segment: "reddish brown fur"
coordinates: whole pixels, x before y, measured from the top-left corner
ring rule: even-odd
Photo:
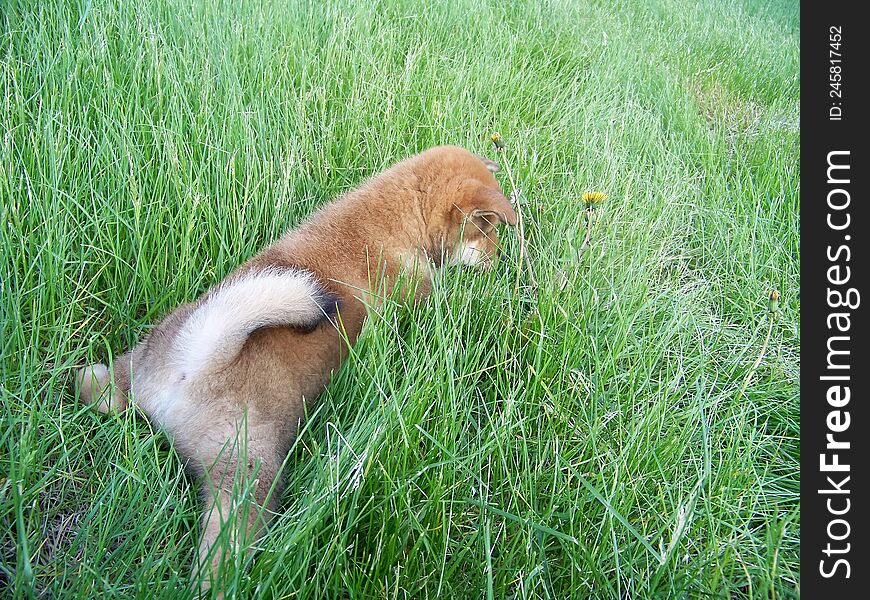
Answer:
[[[489,267],[498,247],[495,223],[515,224],[517,218],[483,159],[457,147],[437,147],[412,157],[379,174],[315,213],[308,221],[253,257],[229,277],[270,267],[289,267],[313,273],[338,299],[340,327],[325,319],[308,332],[292,327],[268,327],[252,332],[235,361],[228,368],[197,381],[188,381],[168,359],[178,331],[201,300],[180,307],[163,319],[147,339],[114,363],[115,389],[109,398],[109,375],[100,364],[81,371],[78,378],[83,397],[97,403],[101,411],[125,409],[131,386],[135,405],[164,428],[189,466],[197,473],[210,475],[203,490],[207,507],[200,553],[203,565],[216,541],[221,523],[239,509],[232,509],[231,481],[235,475],[250,476],[253,463],[259,463],[255,501],[264,508],[265,521],[281,495],[280,467],[293,441],[307,401],[316,399],[347,355],[347,344],[356,341],[367,315],[367,305],[376,305],[384,294],[396,293],[403,299],[423,298],[431,291],[429,267],[460,260]],[[237,451],[226,448],[245,417],[247,464],[240,469]],[[237,535],[258,532],[256,506],[243,521],[245,530],[230,534],[229,550],[235,549]],[[412,283],[397,291],[392,288],[403,273]],[[220,551],[211,560],[213,577],[223,555]],[[273,483],[276,491],[266,498]]]

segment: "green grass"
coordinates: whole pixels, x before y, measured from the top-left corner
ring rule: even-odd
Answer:
[[[0,380],[0,593],[28,597],[187,597],[198,528],[196,489],[162,435],[139,416],[101,417],[74,400],[72,368],[121,353],[177,304],[193,298],[323,202],[405,156],[435,144],[454,143],[491,156],[490,132],[501,131],[525,198],[526,231],[541,290],[536,320],[512,296],[518,243],[507,233],[507,258],[492,272],[444,271],[429,302],[413,310],[388,304],[371,317],[353,355],[321,399],[290,458],[282,513],[231,586],[250,598],[507,598],[788,597],[799,596],[799,9],[796,3],[678,0],[375,2],[115,0],[5,2],[0,3]],[[742,397],[737,396],[764,339],[766,296],[773,285],[785,294],[767,354]],[[589,250],[576,258],[583,236],[582,191],[608,192]]]

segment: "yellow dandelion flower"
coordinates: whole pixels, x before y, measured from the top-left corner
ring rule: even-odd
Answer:
[[[495,132],[491,135],[491,139],[497,150],[501,150],[505,148],[505,145],[503,141],[500,133]]]
[[[607,195],[602,192],[584,192],[582,198],[587,207],[593,206],[601,202],[606,199]]]

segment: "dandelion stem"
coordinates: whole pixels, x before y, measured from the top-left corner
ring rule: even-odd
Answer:
[[[523,214],[520,200],[521,192],[517,187],[510,168],[509,162],[506,156],[506,148],[496,144],[496,150],[502,154],[505,171],[511,186],[512,191],[511,194],[517,218],[517,231],[520,245],[519,254],[519,266],[516,276],[514,290],[514,295],[518,295],[521,271],[525,265],[528,270],[533,292],[537,294],[538,286],[530,260],[525,248],[525,239]]]
[[[746,376],[743,384],[737,397],[739,399],[744,393],[755,372],[760,365],[765,355],[770,340],[774,322],[774,313],[768,313],[769,323],[767,333],[758,356],[754,362]]]
[[[592,214],[590,209],[586,209],[586,231],[584,239],[578,251],[578,259],[588,248],[590,243],[591,237],[591,231],[593,222],[592,219]]]
[[[586,230],[583,242],[577,253],[578,260],[588,248],[591,240],[591,231],[595,221],[596,212],[596,206],[606,198],[606,194],[602,192],[583,192],[583,200],[585,204],[585,214]]]

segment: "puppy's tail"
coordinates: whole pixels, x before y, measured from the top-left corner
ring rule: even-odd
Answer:
[[[248,273],[224,283],[207,296],[190,314],[178,334],[174,345],[178,367],[186,378],[220,371],[235,359],[250,334],[257,329],[270,326],[292,326],[306,328],[312,327],[325,318],[333,316],[336,310],[336,297],[325,289],[312,274],[295,270],[274,268]]]

